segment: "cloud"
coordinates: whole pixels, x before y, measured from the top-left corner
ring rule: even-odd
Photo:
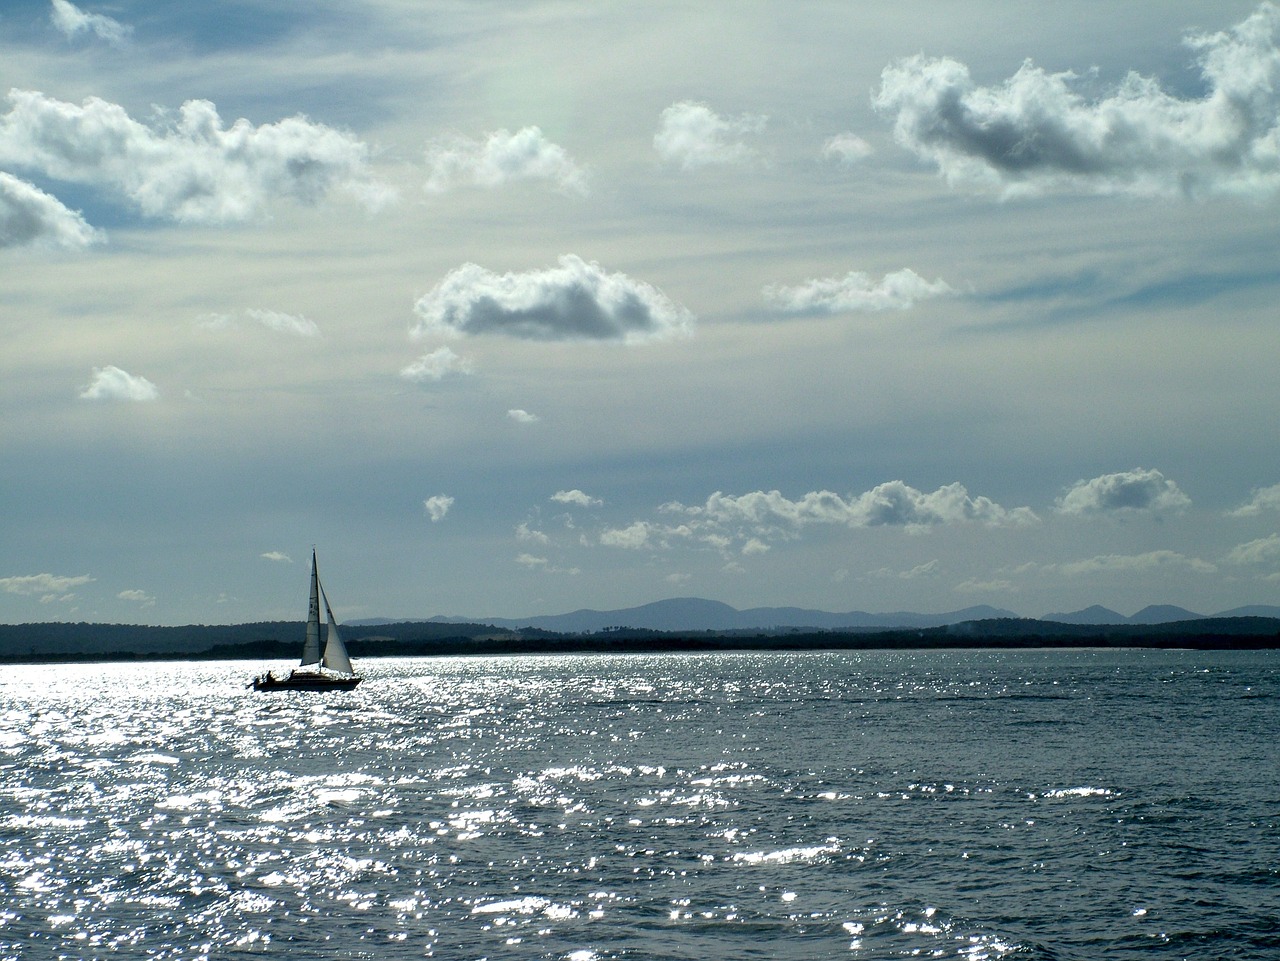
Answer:
[[[871,155],[873,151],[870,145],[863,139],[851,133],[841,133],[829,139],[824,145],[821,156],[825,159],[837,161],[843,164],[853,164]]]
[[[637,521],[624,528],[604,530],[600,535],[600,543],[605,546],[617,547],[627,549],[640,549],[650,546],[650,540],[655,531],[654,525],[645,521]]]
[[[91,96],[79,106],[49,98],[38,92],[14,89],[9,92],[10,111],[0,118],[0,162],[36,170],[50,178],[108,188],[128,199],[146,216],[199,224],[244,221],[260,213],[273,198],[282,197],[313,205],[335,188],[349,191],[371,206],[387,200],[388,193],[369,178],[367,146],[353,136],[299,116],[255,127],[243,118],[225,129],[214,105],[205,100],[191,100],[181,106],[176,120],[157,131],[132,119],[122,107]]]
[[[1056,570],[1067,576],[1130,572],[1141,572],[1165,568],[1185,568],[1198,573],[1211,574],[1217,571],[1216,565],[1170,550],[1157,550],[1137,555],[1101,555],[1085,560],[1057,565]]]
[[[82,248],[103,238],[77,212],[71,211],[55,198],[31,184],[0,170],[0,249],[27,246],[44,246],[70,248]]]
[[[1073,73],[1049,73],[1028,61],[1005,83],[985,88],[975,84],[966,65],[949,58],[910,57],[884,68],[874,105],[894,117],[897,143],[935,165],[951,184],[1034,194],[1059,189],[1156,195],[1272,195],[1280,188],[1280,54],[1276,44],[1280,8],[1264,2],[1255,13],[1228,31],[1189,37],[1185,43],[1196,52],[1206,92],[1200,99],[1181,99],[1164,91],[1156,80],[1131,73],[1109,95],[1090,101],[1075,90]]]
[[[1280,558],[1280,534],[1273,534],[1267,537],[1254,540],[1237,546],[1231,550],[1225,558],[1227,562],[1232,564],[1247,565],[1270,563]]]
[[[154,597],[145,591],[134,589],[121,591],[117,594],[117,598],[121,600],[137,603],[144,607],[154,607],[156,602]]]
[[[550,538],[544,532],[531,528],[527,521],[519,523],[515,530],[517,540],[530,542],[545,545],[550,543]]]
[[[540,419],[538,416],[522,409],[508,409],[507,414],[508,418],[518,423],[525,424],[537,423]]]
[[[312,321],[301,315],[292,315],[272,310],[252,309],[246,309],[246,316],[273,331],[304,337],[317,337],[320,333],[318,326]]]
[[[575,505],[583,507],[598,507],[604,503],[602,499],[592,497],[577,489],[571,490],[561,490],[552,495],[550,499],[558,503]]]
[[[11,594],[28,595],[64,594],[72,589],[94,581],[96,579],[88,575],[72,576],[62,576],[45,573],[41,574],[0,578],[0,590]]]
[[[93,368],[91,382],[80,390],[79,398],[89,400],[123,400],[143,402],[156,400],[160,395],[156,386],[144,377],[132,375],[116,366],[100,367]]]
[[[974,522],[995,526],[1017,526],[1036,523],[1039,518],[1027,507],[1007,509],[984,497],[972,498],[963,485],[956,483],[942,487],[931,493],[924,493],[900,481],[890,481],[861,494],[845,498],[829,491],[810,492],[795,500],[788,499],[776,490],[768,492],[759,491],[735,496],[716,492],[701,506],[668,505],[667,509],[683,513],[699,522],[722,527],[745,525],[759,535],[772,529],[795,529],[814,524],[835,524],[856,528],[880,526],[899,526],[919,530],[935,526]]]
[[[573,340],[613,341],[634,344],[691,334],[695,319],[690,312],[672,302],[654,287],[619,273],[606,273],[598,264],[565,254],[556,268],[498,275],[470,262],[449,272],[438,285],[414,304],[418,319],[410,334],[415,336],[495,333],[523,339],[550,341]]]
[[[906,268],[885,275],[877,284],[864,273],[852,271],[843,278],[814,279],[794,287],[771,285],[764,288],[763,293],[766,299],[776,302],[786,313],[831,314],[845,312],[870,312],[908,309],[918,300],[955,293],[953,288],[940,279],[930,283],[911,270]]]
[[[987,581],[979,581],[975,579],[970,579],[956,585],[953,589],[956,593],[973,594],[988,594],[992,593],[1005,594],[1013,592],[1017,589],[1012,582],[1004,579],[998,579]]]
[[[761,132],[767,121],[767,117],[747,115],[734,119],[721,118],[704,103],[683,100],[666,108],[661,114],[659,129],[652,142],[662,161],[677,164],[686,170],[712,165],[745,163],[755,158],[755,152],[741,141],[742,136]]]
[[[1070,515],[1143,512],[1180,512],[1191,504],[1190,500],[1173,481],[1165,478],[1159,471],[1138,468],[1131,471],[1103,475],[1093,479],[1077,481],[1056,503],[1056,510],[1060,513]]]
[[[82,33],[91,33],[110,44],[117,46],[123,45],[132,32],[132,28],[102,14],[87,13],[66,0],[52,0],[51,5],[50,18],[53,25],[71,40]]]
[[[423,505],[432,522],[436,523],[445,518],[454,502],[454,497],[440,494],[425,499]]]
[[[291,557],[286,553],[278,551],[269,551],[261,554],[260,557],[273,562],[293,564]]]
[[[872,572],[872,576],[879,578],[893,578],[903,580],[912,580],[924,577],[934,577],[940,574],[940,562],[934,559],[910,569],[901,571],[885,568]]]
[[[515,559],[516,563],[532,570],[538,570],[550,574],[567,574],[573,576],[580,574],[581,570],[577,567],[567,568],[562,568],[551,565],[549,559],[521,552]]]
[[[588,191],[586,174],[562,147],[547,140],[538,126],[527,126],[513,134],[503,128],[491,134],[482,142],[459,137],[445,144],[434,145],[427,151],[426,160],[431,172],[425,188],[430,192],[440,193],[459,183],[491,188],[522,180],[539,180],[551,182],[562,192],[584,196]]]
[[[400,371],[400,377],[417,382],[439,381],[450,374],[467,375],[473,373],[473,366],[470,361],[460,357],[446,345],[426,354]]]
[[[1243,505],[1226,513],[1231,517],[1246,517],[1255,516],[1266,510],[1280,511],[1280,483],[1271,487],[1255,489],[1252,493],[1251,499]]]

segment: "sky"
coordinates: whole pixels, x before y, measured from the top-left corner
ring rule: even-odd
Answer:
[[[697,595],[741,607],[945,612],[985,603],[1031,618],[1101,604],[1124,614],[1158,603],[1210,614],[1280,598],[1280,316],[1280,6],[1227,0],[893,3],[247,0],[185,5],[152,0],[8,0],[0,23],[0,622],[227,623],[303,617],[311,548],[338,617],[531,616]]]

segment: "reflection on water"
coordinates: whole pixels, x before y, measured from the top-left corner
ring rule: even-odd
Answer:
[[[1262,770],[1279,771],[1280,661],[1272,654],[1085,652],[908,652],[366,660],[366,683],[350,693],[251,692],[245,686],[257,665],[234,663],[11,667],[0,684],[0,957],[236,958],[289,951],[304,956],[400,958],[876,958],[893,956],[1076,958],[1259,956],[1280,949],[1278,812]]]

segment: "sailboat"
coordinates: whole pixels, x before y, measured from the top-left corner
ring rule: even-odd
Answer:
[[[319,581],[315,552],[313,548],[308,619],[300,667],[291,670],[287,676],[278,677],[269,671],[255,678],[251,686],[255,691],[294,690],[320,691],[327,690],[351,690],[363,680],[355,673],[324,590]],[[326,617],[326,636],[323,653],[321,649],[320,607],[322,600]]]

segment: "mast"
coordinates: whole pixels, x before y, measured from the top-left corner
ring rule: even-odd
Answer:
[[[315,551],[313,547],[309,607],[305,639],[301,662],[301,666],[305,666],[318,663],[321,659],[319,613],[319,597],[320,591]]]

